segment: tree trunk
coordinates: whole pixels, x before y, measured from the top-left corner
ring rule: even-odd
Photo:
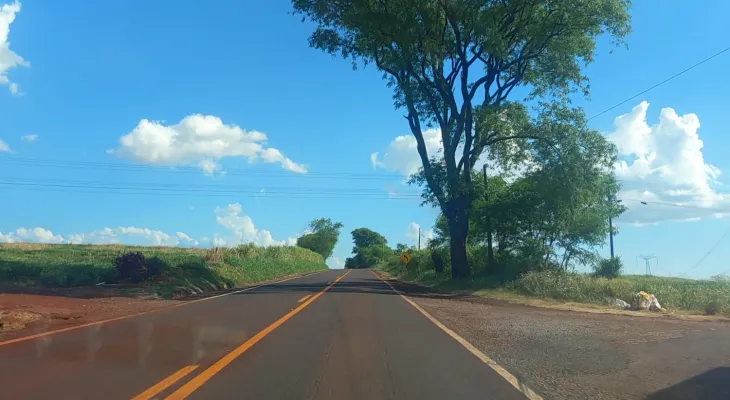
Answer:
[[[457,207],[449,220],[451,256],[452,278],[467,278],[470,274],[470,268],[468,262],[466,245],[468,233],[468,209],[464,207]]]

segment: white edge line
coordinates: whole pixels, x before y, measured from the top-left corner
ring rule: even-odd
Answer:
[[[458,342],[469,351],[501,376],[520,392],[524,394],[529,400],[543,400],[543,398],[492,359],[478,349],[458,334],[447,327],[409,298],[404,294],[393,287],[391,283],[381,277],[374,271],[370,270],[375,274],[377,278],[384,282],[397,294],[416,309],[433,323]]]
[[[17,338],[4,341],[0,341],[0,346],[13,344],[35,339],[42,337],[98,325],[119,321],[163,311],[209,300],[223,297],[259,288],[292,280],[306,277],[324,272],[330,271],[330,269],[318,271],[299,276],[295,276],[280,280],[249,287],[239,290],[218,295],[202,298],[151,310],[133,314],[125,315],[117,317],[75,326],[68,327],[26,336],[22,336]]]

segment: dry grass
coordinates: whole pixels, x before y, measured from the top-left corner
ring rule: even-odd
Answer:
[[[36,313],[24,311],[11,311],[7,312],[0,312],[0,333],[14,331],[23,329],[27,325],[40,319],[41,315]]]

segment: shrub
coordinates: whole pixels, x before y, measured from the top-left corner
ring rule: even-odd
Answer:
[[[443,273],[444,271],[444,262],[441,253],[438,251],[432,251],[431,254],[432,261],[434,265],[435,271],[437,273]]]
[[[147,262],[147,279],[158,275],[167,270],[169,267],[159,256],[155,256],[150,258]]]
[[[594,267],[594,275],[598,277],[602,277],[612,279],[620,276],[623,269],[623,265],[621,259],[617,257],[612,258],[600,260]]]
[[[117,271],[120,280],[125,281],[130,281],[135,283],[143,281],[148,277],[148,265],[147,261],[142,253],[138,251],[139,252],[128,252],[117,257],[112,261]]]

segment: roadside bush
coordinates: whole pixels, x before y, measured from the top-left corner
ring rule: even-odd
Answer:
[[[617,278],[622,274],[623,266],[621,259],[617,257],[606,259],[601,259],[594,267],[594,275],[598,277],[602,277],[610,279]]]
[[[150,258],[147,262],[147,278],[149,278],[160,275],[160,274],[169,269],[169,267],[159,256],[155,256]]]
[[[120,281],[130,281],[136,283],[143,281],[148,278],[148,264],[142,252],[136,251],[138,252],[128,252],[117,257],[112,261],[117,271]]]
[[[439,274],[444,272],[444,261],[442,255],[437,251],[432,251],[431,254],[432,261],[434,265],[435,271],[438,275]]]

